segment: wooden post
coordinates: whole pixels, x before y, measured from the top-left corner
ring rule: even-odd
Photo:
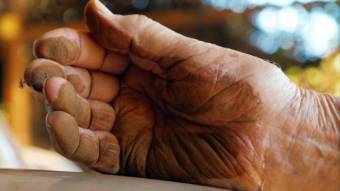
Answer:
[[[4,95],[5,101],[5,107],[8,113],[9,117],[9,121],[11,129],[17,136],[18,140],[25,144],[31,144],[31,116],[30,116],[32,109],[30,102],[30,93],[28,89],[21,89],[19,86],[21,80],[22,80],[28,56],[26,55],[27,51],[23,39],[18,37],[19,38],[9,39],[6,43],[6,49],[7,47],[5,62],[5,71],[4,75],[5,79]],[[17,18],[17,21],[20,26],[17,28],[19,29],[18,34],[22,34],[22,18],[24,18],[24,12],[25,0],[12,0],[8,2],[10,2],[12,10],[12,14]]]
[[[8,49],[7,57],[5,67],[5,106],[7,111],[9,115],[9,121],[11,129],[17,136],[20,141],[25,144],[31,144],[31,116],[32,108],[30,102],[30,93],[28,88],[22,89],[19,87],[20,81],[22,79],[24,71],[27,61],[26,51],[23,43],[19,42],[10,42]]]

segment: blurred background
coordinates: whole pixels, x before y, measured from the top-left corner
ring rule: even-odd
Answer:
[[[182,34],[202,40],[251,54],[276,63],[285,71],[291,80],[300,86],[336,95],[340,95],[340,61],[339,38],[340,2],[335,0],[102,0],[114,13],[127,14],[137,13],[144,14]],[[87,1],[83,0],[0,0],[0,168],[33,168],[76,171],[80,170],[52,152],[44,124],[45,111],[42,96],[26,88],[22,88],[22,80],[25,67],[32,59],[32,42],[45,32],[60,27],[71,27],[79,29],[86,29],[83,20],[83,9]]]

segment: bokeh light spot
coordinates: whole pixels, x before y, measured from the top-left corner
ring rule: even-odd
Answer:
[[[20,33],[20,23],[19,18],[15,16],[16,15],[10,13],[6,13],[0,17],[0,38],[4,40],[12,40],[18,37]]]
[[[145,9],[148,5],[149,4],[149,0],[132,0],[131,3],[133,7],[139,10]]]

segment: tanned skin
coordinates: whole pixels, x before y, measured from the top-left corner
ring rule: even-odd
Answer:
[[[338,97],[302,89],[292,84],[279,68],[261,59],[233,50],[200,41],[183,36],[142,15],[114,15],[102,4],[96,0],[88,2],[85,12],[89,33],[66,28],[58,29],[45,34],[35,42],[35,60],[26,68],[25,79],[34,89],[43,92],[50,110],[46,119],[50,137],[57,151],[68,158],[85,164],[99,171],[107,173],[178,181],[236,190],[252,191],[265,190],[338,191],[340,178],[339,134],[340,124],[340,101]]]

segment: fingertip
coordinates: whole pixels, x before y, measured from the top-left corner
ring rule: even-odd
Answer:
[[[109,132],[99,131],[94,131],[94,132],[98,138],[99,142],[99,156],[97,162],[93,165],[95,169],[99,170],[99,171],[108,173],[113,174],[114,174],[118,173],[120,166],[120,146],[116,137],[110,133]]]
[[[49,103],[53,105],[57,100],[58,102],[59,94],[61,91],[61,90],[67,82],[65,79],[57,77],[51,77],[45,81],[44,86],[43,92],[48,102]]]
[[[46,119],[46,124],[48,132],[51,138],[51,141],[54,145],[57,151],[66,156],[69,156],[73,154],[76,150],[78,148],[80,136],[79,129],[77,123],[73,117],[67,113],[62,111],[55,111],[47,114]]]
[[[39,92],[41,92],[43,88],[43,84],[45,80],[51,77],[57,77],[66,78],[65,73],[63,67],[57,63],[51,60],[43,59],[35,59],[27,66],[24,74],[25,82],[35,90]]]
[[[87,129],[84,129],[80,128],[79,131],[79,146],[70,158],[73,160],[87,164],[93,164],[98,160],[99,154],[99,141],[97,136],[91,131]]]
[[[33,66],[34,65],[30,64],[25,68],[24,74],[24,78],[25,82],[28,86],[31,86],[31,76],[33,68]]]
[[[54,111],[56,112],[51,112],[47,113],[46,118],[46,123],[47,127],[50,127],[55,124],[56,120],[57,119],[60,112],[61,111]]]
[[[85,14],[87,26],[98,43],[103,47],[107,49],[127,53],[128,49],[131,42],[131,37],[128,31],[125,30],[121,25],[121,20],[125,16],[114,14],[103,4],[97,0],[91,0],[87,5],[85,9]]]
[[[49,32],[44,34],[41,38],[35,41],[33,47],[33,53],[36,58],[45,58],[56,61],[64,65],[69,65],[75,62],[78,58],[80,54],[79,34],[76,30],[67,28],[61,28],[59,29],[53,30]]]
[[[90,0],[87,5],[85,9],[85,15],[89,15],[87,14],[90,13],[96,12],[106,16],[114,15],[103,3],[98,0]]]
[[[50,127],[55,127],[59,124],[57,123],[62,123],[66,121],[68,121],[68,123],[72,124],[74,120],[73,120],[74,118],[69,114],[65,112],[61,111],[51,111],[53,112],[48,112],[46,116],[46,123],[47,127],[52,128]]]
[[[48,103],[53,110],[62,111],[66,112],[75,118],[79,125],[84,128],[88,128],[90,121],[91,116],[90,106],[87,100],[78,95],[75,89],[71,83],[62,78],[54,77],[46,80],[44,88],[44,94]]]

